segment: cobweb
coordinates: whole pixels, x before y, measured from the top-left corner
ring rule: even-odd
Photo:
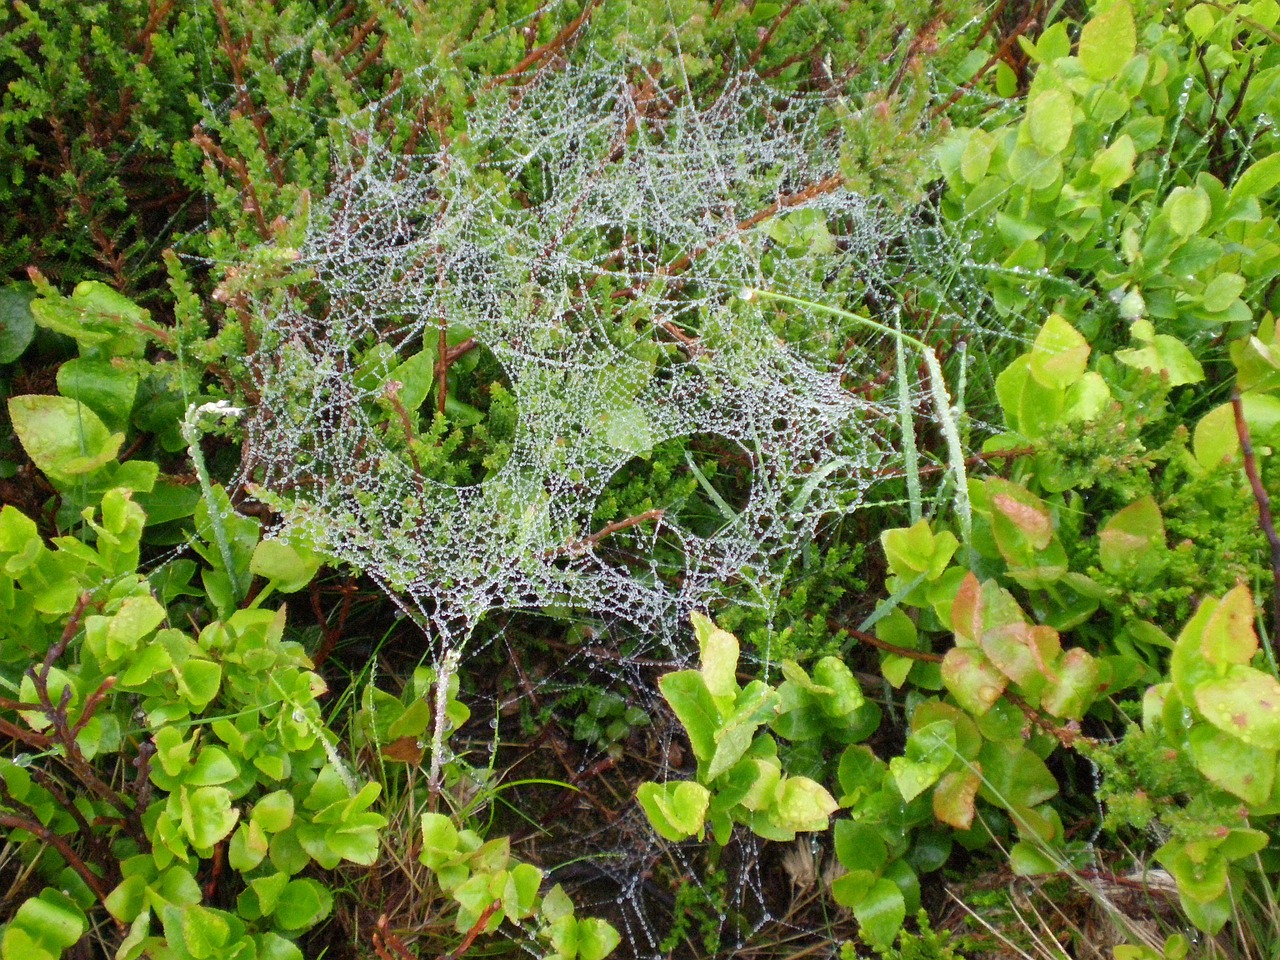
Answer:
[[[786,97],[744,76],[702,107],[682,90],[660,90],[615,65],[598,71],[578,66],[546,74],[521,89],[480,92],[457,141],[424,155],[394,156],[368,133],[329,197],[315,208],[296,265],[296,293],[261,304],[267,333],[254,361],[260,398],[249,432],[249,473],[260,486],[287,498],[289,524],[303,524],[329,553],[369,573],[412,606],[444,647],[459,643],[489,610],[561,607],[621,617],[656,636],[670,637],[690,609],[706,609],[731,584],[748,582],[764,597],[780,556],[804,540],[820,517],[855,507],[892,447],[874,425],[893,416],[845,387],[848,376],[866,377],[869,354],[883,350],[876,335],[856,334],[835,362],[779,337],[773,305],[740,297],[743,289],[764,288],[825,303],[878,270],[876,258],[897,225],[861,197],[839,188],[839,134],[827,103]],[[690,529],[658,508],[599,527],[596,501],[614,474],[667,440],[710,434],[750,463],[751,492],[739,510],[714,496],[724,521],[716,530]],[[467,486],[444,482],[424,467],[423,437],[435,417],[441,351],[486,349],[499,365],[518,420],[504,461]],[[682,570],[606,563],[599,548],[624,529],[679,544]],[[799,235],[802,249],[777,242],[776,224]]]
[[[748,75],[733,77],[709,99],[650,75],[643,66],[585,56],[520,85],[475,90],[461,129],[411,154],[389,149],[375,108],[345,131],[351,148],[329,197],[315,203],[287,285],[278,283],[255,304],[265,332],[252,362],[258,399],[246,440],[245,476],[284,516],[281,537],[298,530],[332,556],[371,575],[424,630],[437,666],[456,671],[479,622],[495,611],[566,610],[604,624],[623,624],[632,643],[610,669],[652,697],[653,658],[674,667],[691,661],[687,616],[727,597],[770,610],[789,560],[822,519],[855,509],[901,448],[896,405],[858,387],[895,368],[895,339],[838,317],[797,322],[798,308],[740,293],[757,289],[854,309],[891,276],[910,221],[842,187],[839,100],[781,92]],[[634,955],[656,955],[661,937],[645,906],[648,871],[663,852],[634,806],[622,819],[576,840],[616,882],[625,935]],[[676,468],[710,509],[697,514],[681,502],[647,502],[619,515],[610,513],[622,480],[641,477],[674,448]],[[732,883],[737,911],[763,923],[767,881],[746,865]],[[448,748],[439,730],[431,753],[434,777]],[[469,385],[460,372],[481,354]],[[470,455],[465,472],[448,463]]]

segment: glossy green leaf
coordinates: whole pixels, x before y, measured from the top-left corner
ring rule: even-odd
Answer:
[[[707,686],[702,672],[687,670],[664,675],[659,682],[661,692],[684,727],[695,755],[700,762],[709,763],[715,752],[716,746],[715,734],[720,725],[720,712]]]
[[[1089,342],[1066,320],[1056,313],[1050,315],[1037,335],[1030,354],[1029,371],[1032,377],[1044,387],[1054,389],[1064,389],[1077,381],[1084,374],[1090,352]]]
[[[602,960],[613,952],[620,943],[620,935],[613,926],[603,919],[588,916],[577,921],[576,942],[578,960]]]
[[[637,797],[655,831],[668,840],[679,841],[701,833],[710,799],[710,792],[700,784],[692,781],[678,781],[665,784],[649,783],[641,784],[637,791]]]
[[[30,306],[34,293],[30,286],[10,284],[0,288],[0,364],[13,363],[22,355],[33,338],[35,327],[35,322]]]
[[[1136,52],[1136,28],[1132,10],[1127,0],[1118,0],[1110,6],[1087,22],[1081,30],[1077,51],[1078,57],[1088,76],[1095,80],[1108,80],[1118,76]]]
[[[193,789],[182,788],[180,805],[183,831],[193,846],[200,850],[211,850],[214,845],[232,832],[241,812],[233,806],[228,790],[220,786],[206,786]]]
[[[1164,204],[1164,211],[1175,234],[1185,239],[1195,235],[1207,223],[1211,210],[1210,199],[1203,189],[1196,187],[1178,187],[1173,189]]]
[[[983,798],[1006,809],[1013,807],[1035,807],[1056,795],[1058,791],[1057,781],[1042,760],[1018,741],[990,742],[983,744],[979,756],[983,777],[979,793]]]
[[[1148,495],[1130,504],[1111,517],[1099,531],[1099,551],[1102,568],[1111,575],[1130,577],[1141,583],[1150,582],[1164,567],[1165,531],[1161,512],[1154,498]]]
[[[308,878],[290,880],[280,895],[273,917],[283,930],[300,931],[308,929],[330,914],[334,898],[327,887],[315,880]]]
[[[267,794],[258,799],[254,805],[251,814],[251,821],[261,826],[264,831],[274,833],[287,829],[293,823],[294,813],[294,798],[288,791],[279,790]]]
[[[1204,625],[1200,640],[1200,652],[1210,664],[1248,664],[1258,651],[1259,643],[1255,628],[1255,610],[1252,596],[1247,586],[1238,584],[1219,601],[1215,602]]]
[[[1260,805],[1266,802],[1271,793],[1276,773],[1277,751],[1275,747],[1264,748],[1250,745],[1232,735],[1212,727],[1197,723],[1189,732],[1190,755],[1197,769],[1212,783],[1250,804]]]
[[[717,700],[728,698],[731,702],[739,690],[736,677],[739,654],[739,643],[734,635],[721,629],[705,616],[695,612],[692,617],[700,652],[701,673],[708,692]]]
[[[863,870],[878,874],[889,860],[888,848],[878,829],[871,824],[842,819],[835,823],[833,831],[834,847],[839,862],[847,870]]]
[[[829,818],[838,808],[836,801],[822,785],[807,777],[793,776],[784,779],[778,789],[778,795],[772,818],[786,829],[797,832],[825,831],[829,823]]]
[[[88,922],[81,908],[65,893],[46,887],[37,895],[23,900],[9,922],[0,941],[0,957],[4,960],[37,960],[42,953],[52,958],[60,957],[63,951],[78,942],[88,928]]]
[[[1249,745],[1271,750],[1280,744],[1280,683],[1271,675],[1247,666],[1236,665],[1229,668],[1223,676],[1196,684],[1194,695],[1197,708],[1215,726]]]
[[[948,530],[934,534],[927,520],[922,519],[910,527],[884,530],[880,537],[890,568],[894,574],[908,580],[923,574],[928,581],[936,580],[946,568],[958,546],[958,541]]]
[[[1058,872],[1061,868],[1059,863],[1039,846],[1030,841],[1019,840],[1009,850],[1010,868],[1015,876],[1032,876]]]
[[[66,397],[37,395],[13,397],[8,402],[9,417],[24,449],[38,467],[55,482],[66,482],[77,476],[89,473],[114,459],[124,439],[124,433],[111,433],[99,417],[85,405]]]
[[[134,405],[139,379],[137,374],[107,360],[77,358],[66,362],[59,367],[57,375],[58,390],[63,396],[79,401],[99,415],[111,429],[125,429]]]
[[[1107,190],[1114,190],[1132,177],[1137,153],[1133,140],[1128,134],[1122,134],[1109,146],[1095,157],[1090,166],[1090,171],[1098,178],[1102,187]]]
[[[1250,198],[1260,198],[1280,185],[1280,154],[1271,154],[1256,161],[1244,171],[1231,190],[1230,199],[1232,204]]]
[[[891,880],[882,878],[876,881],[866,893],[852,907],[862,938],[871,945],[888,949],[901,928],[906,916],[906,905],[901,889]]]
[[[272,581],[282,593],[291,593],[303,589],[311,582],[321,564],[321,559],[312,553],[280,540],[262,540],[254,550],[250,564],[251,572]]]
[[[1027,124],[1032,141],[1044,154],[1060,154],[1069,142],[1074,127],[1073,116],[1073,101],[1069,93],[1062,89],[1048,89],[1031,96],[1027,104]]]
[[[929,724],[912,733],[907,742],[902,756],[892,758],[889,764],[891,773],[904,799],[909,802],[935,784],[946,769],[956,757],[955,732],[953,724],[948,720],[940,720]]]

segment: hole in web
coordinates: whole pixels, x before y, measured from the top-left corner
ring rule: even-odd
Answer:
[[[401,383],[393,410],[403,432],[405,417],[412,435],[410,449],[425,478],[456,487],[476,485],[498,473],[510,458],[518,422],[516,399],[508,372],[491,349],[476,339],[468,327],[453,325],[445,329],[443,375],[438,330],[429,328],[424,334],[422,348],[390,372],[389,379]]]
[[[614,473],[597,500],[592,527],[599,531],[655,509],[664,510],[655,543],[653,521],[619,530],[600,541],[599,554],[625,567],[650,567],[676,574],[684,568],[687,535],[709,541],[739,519],[751,500],[754,459],[740,443],[716,433],[701,432],[657,443],[646,456],[633,457]]]

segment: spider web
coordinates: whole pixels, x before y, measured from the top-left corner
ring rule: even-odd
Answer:
[[[897,224],[863,198],[840,189],[838,135],[827,103],[787,98],[747,77],[737,78],[707,106],[692,105],[686,90],[658,91],[612,66],[549,72],[516,91],[481,92],[469,114],[465,140],[422,155],[394,156],[368,133],[329,197],[315,208],[294,268],[306,293],[261,304],[267,333],[254,359],[260,400],[249,430],[249,475],[286,501],[288,521],[407,601],[445,647],[458,643],[490,610],[561,607],[621,617],[643,630],[669,637],[690,609],[706,609],[731,584],[748,583],[763,597],[782,557],[826,514],[855,508],[893,445],[868,426],[892,414],[845,388],[882,346],[877,335],[858,334],[832,362],[778,336],[776,308],[740,298],[742,289],[766,288],[821,302],[879,272],[877,253]],[[518,419],[505,461],[468,486],[443,482],[422,467],[422,434],[436,413],[408,377],[437,386],[440,333],[463,331],[465,349],[487,348],[506,377]],[[689,529],[659,508],[600,527],[595,518],[598,497],[619,470],[664,442],[701,434],[717,437],[751,463],[751,494],[737,511],[711,492],[724,521],[715,531]],[[624,530],[679,545],[683,569],[627,568],[604,561],[600,547]],[[771,226],[816,232],[807,249],[781,251]]]
[[[584,649],[536,687],[549,695],[586,668],[629,683],[651,716],[661,714],[651,664],[688,665],[687,615],[728,598],[770,611],[791,558],[824,518],[857,509],[878,476],[901,460],[897,401],[857,387],[895,370],[895,339],[840,316],[821,321],[742,290],[770,290],[822,304],[856,307],[899,275],[903,246],[918,250],[920,225],[842,187],[840,101],[780,91],[744,73],[710,97],[696,97],[686,81],[665,85],[640,64],[587,55],[516,86],[475,89],[464,129],[412,154],[390,149],[378,121],[395,103],[381,104],[351,121],[333,191],[314,205],[287,284],[276,284],[254,305],[265,331],[251,362],[259,399],[247,428],[244,478],[284,515],[280,537],[297,531],[326,552],[373,577],[431,639],[431,657],[445,674],[477,654],[476,627],[495,611],[569,611],[627,639],[607,661]],[[578,878],[613,913],[633,956],[658,955],[671,904],[657,910],[649,877],[658,861],[673,858],[702,889],[692,858],[654,838],[634,803],[623,815],[573,839],[605,884]],[[739,848],[719,922],[732,913],[754,931],[771,921],[772,876],[758,866],[762,847],[747,839]],[[687,493],[612,516],[606,504],[622,478],[646,476],[675,445]],[[480,385],[490,410],[461,409],[450,372],[483,350],[496,382]],[[452,450],[479,449],[467,477],[442,465]],[[430,748],[433,781],[450,749],[439,730]],[[495,441],[500,401],[512,412],[515,427]],[[668,757],[677,732],[658,727],[656,755]],[[682,510],[690,483],[711,514]],[[732,495],[721,477],[749,477]],[[912,407],[929,408],[925,393],[911,389]],[[700,466],[689,451],[699,444],[711,451]]]

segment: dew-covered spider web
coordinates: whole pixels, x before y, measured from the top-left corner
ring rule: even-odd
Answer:
[[[524,87],[478,92],[464,132],[434,152],[394,157],[366,135],[329,198],[313,207],[291,294],[260,304],[268,333],[254,359],[260,397],[248,440],[252,479],[289,502],[288,519],[413,606],[443,645],[457,644],[489,610],[561,607],[620,617],[665,638],[691,609],[705,609],[732,582],[757,584],[763,597],[779,557],[805,538],[820,517],[854,508],[896,444],[894,411],[848,388],[877,375],[894,348],[879,334],[826,318],[810,321],[805,342],[785,338],[788,310],[740,294],[758,287],[828,304],[881,276],[880,257],[902,224],[841,185],[839,133],[830,103],[788,97],[743,76],[704,106],[614,66],[548,72]],[[598,501],[609,481],[668,441],[699,437],[715,457],[749,464],[750,489],[732,502],[691,458],[687,465],[718,516],[691,524],[659,506],[628,516],[602,518]],[[680,553],[679,570],[650,557],[626,564],[606,562],[605,544],[625,531],[634,546],[662,542]],[[478,460],[466,476],[442,464],[441,447]],[[456,384],[467,367],[488,379],[464,401]]]
[[[254,306],[265,330],[252,362],[258,396],[246,440],[245,477],[283,514],[282,536],[298,530],[329,554],[373,577],[423,629],[438,667],[464,670],[478,623],[503,611],[558,611],[626,633],[605,660],[584,648],[564,653],[568,667],[530,681],[536,695],[602,670],[656,716],[655,676],[691,662],[688,612],[712,609],[725,597],[769,611],[789,561],[824,519],[857,509],[874,483],[901,461],[902,439],[895,379],[901,346],[884,331],[748,293],[756,289],[861,312],[902,271],[902,251],[918,224],[842,186],[842,122],[848,108],[835,97],[783,93],[748,75],[735,76],[708,97],[632,63],[587,56],[522,82],[475,88],[463,128],[437,130],[432,144],[392,152],[375,108],[353,121],[334,190],[311,206],[304,242],[275,260],[297,258]],[[615,902],[630,956],[656,955],[664,934],[649,890],[657,864],[681,855],[656,839],[634,803],[577,836],[585,902]],[[767,922],[778,871],[761,868],[762,847],[739,843],[723,910],[747,918],[748,930]],[[681,776],[675,732],[654,730],[662,762],[647,779]],[[917,377],[904,398],[913,410],[928,410],[931,400]],[[433,745],[433,773],[449,748],[441,734]]]

